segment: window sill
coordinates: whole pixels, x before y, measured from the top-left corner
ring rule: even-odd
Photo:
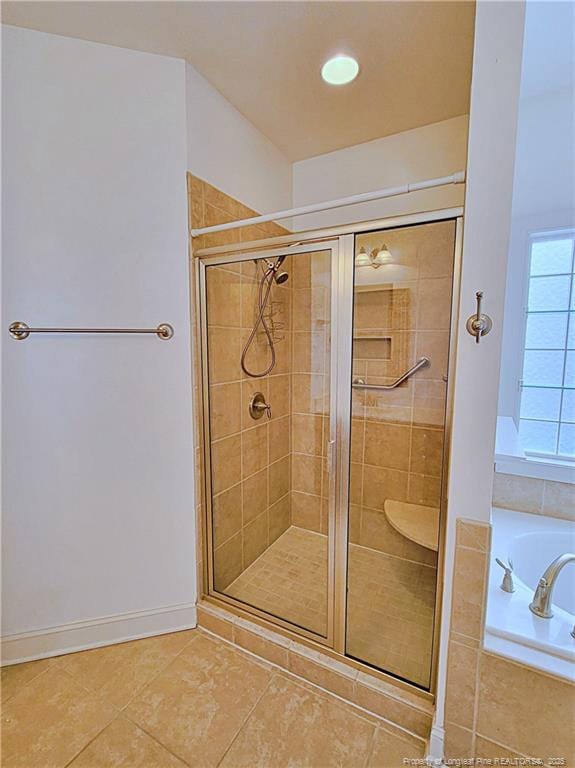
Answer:
[[[575,484],[575,466],[570,462],[566,462],[558,460],[550,460],[537,457],[521,457],[502,454],[496,454],[495,468],[496,472],[506,474],[522,476],[565,483]]]

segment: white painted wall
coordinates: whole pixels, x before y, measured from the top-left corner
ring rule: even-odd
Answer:
[[[575,190],[575,99],[573,90],[569,89],[530,98],[522,98],[519,107],[516,158],[513,194],[513,218],[564,209],[573,207]]]
[[[515,171],[513,194],[512,234],[510,243],[505,310],[499,414],[517,418],[518,394],[517,381],[521,374],[526,277],[528,266],[529,232],[575,227],[575,94],[572,88],[520,99]],[[534,55],[527,47],[524,53],[524,68],[529,58],[528,73],[536,69]],[[531,86],[523,76],[522,91],[529,93]]]
[[[188,168],[192,173],[259,212],[265,213],[291,207],[292,187],[292,164],[271,141],[258,130],[191,66],[186,64],[186,83],[188,138]]]
[[[524,40],[513,195],[512,229],[508,263],[499,405],[499,414],[518,420],[519,397],[518,380],[521,374],[524,325],[530,232],[575,227],[575,54],[575,10],[572,3],[530,1],[526,3]]]
[[[294,163],[293,171],[293,205],[297,206],[334,199],[404,183],[447,175],[466,168],[468,116],[454,118]],[[403,196],[300,217],[294,220],[293,230],[310,229],[382,217],[462,205],[465,186],[457,185],[413,193]]]
[[[95,634],[65,635],[70,623],[138,613],[136,623],[113,624],[99,639],[109,642],[133,632],[162,631],[192,621],[196,594],[187,245],[185,71],[183,61],[6,26],[3,30],[3,323],[3,633],[7,648],[13,638],[37,630],[30,655],[58,649],[58,644],[83,643]],[[153,336],[33,336],[24,342],[10,339],[5,329],[13,319],[40,326],[152,326],[169,321],[176,330],[168,343]],[[174,605],[151,625],[145,617]],[[44,638],[46,628],[63,628],[63,634]],[[19,654],[17,642],[7,655],[14,660]]]
[[[461,301],[454,388],[455,392],[448,491],[449,500],[446,532],[445,559],[436,713],[431,742],[431,755],[441,758],[445,694],[447,651],[449,634],[456,518],[460,517],[486,522],[490,521],[495,439],[507,257],[511,225],[512,197],[524,19],[524,2],[490,2],[477,2],[471,100],[465,223],[461,280]],[[475,309],[475,291],[484,291],[484,312],[493,318],[493,331],[478,344],[466,331],[465,320]]]

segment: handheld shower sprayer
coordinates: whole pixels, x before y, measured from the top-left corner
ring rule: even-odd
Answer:
[[[265,317],[265,313],[270,297],[273,284],[280,285],[286,282],[289,277],[288,272],[278,272],[286,256],[280,256],[273,262],[264,258],[266,268],[259,282],[258,291],[258,312],[256,320],[241,354],[241,367],[245,374],[254,378],[258,378],[268,375],[276,364],[276,355],[273,337]],[[271,353],[270,365],[263,371],[256,374],[248,369],[245,361],[248,353],[254,341],[260,324],[266,336],[267,343]]]

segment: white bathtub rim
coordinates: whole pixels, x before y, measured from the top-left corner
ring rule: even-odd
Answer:
[[[493,508],[493,536],[487,598],[486,623],[483,648],[569,680],[575,680],[575,641],[570,634],[575,622],[575,616],[556,605],[553,605],[554,616],[550,619],[543,619],[532,614],[528,607],[534,591],[515,576],[515,592],[511,594],[503,592],[499,587],[502,572],[495,562],[495,555],[503,556],[506,548],[502,537],[509,536],[509,527],[521,525],[520,535],[535,524],[536,529],[547,519],[550,529],[558,527],[564,531],[567,523],[570,533],[573,529],[573,523],[500,508]]]

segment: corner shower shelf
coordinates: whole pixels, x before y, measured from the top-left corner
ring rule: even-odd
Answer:
[[[426,548],[434,551],[438,551],[439,513],[438,508],[391,500],[384,501],[384,510],[387,520],[395,530],[408,539]]]

